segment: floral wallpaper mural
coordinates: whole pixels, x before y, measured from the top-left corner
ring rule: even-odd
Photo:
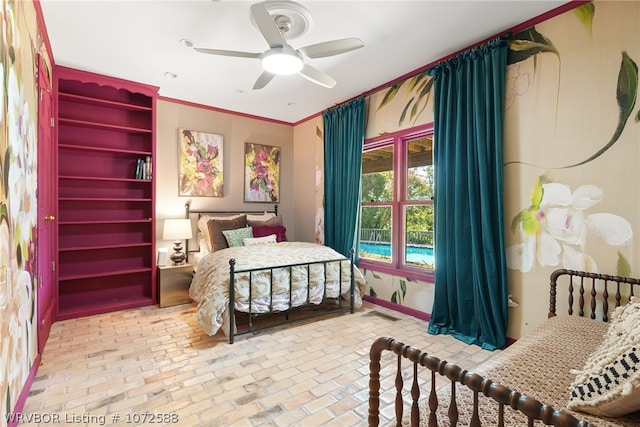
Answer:
[[[427,72],[422,72],[404,81],[393,84],[384,94],[378,105],[377,110],[381,109],[388,104],[401,92],[405,92],[405,104],[398,118],[397,127],[401,128],[406,122],[411,124],[411,126],[415,126],[417,121],[421,118],[421,115],[426,109],[431,97],[433,86],[433,78],[428,76]]]
[[[0,169],[2,176],[0,183],[0,401],[2,415],[0,425],[6,425],[6,414],[12,411],[22,391],[37,354],[35,296],[35,237],[37,214],[37,158],[37,106],[35,68],[36,56],[26,20],[33,17],[31,24],[36,23],[31,2],[11,2],[3,1],[0,49],[0,92],[2,99],[0,118],[1,123],[0,142]]]
[[[640,111],[638,107],[638,62],[640,58],[640,2],[595,2],[583,5],[513,35],[509,41],[505,122],[505,218],[509,223],[509,231],[506,236],[510,291],[520,306],[510,309],[508,336],[518,338],[546,317],[549,276],[557,267],[636,277],[638,273],[638,236],[635,232],[640,222],[640,174],[637,167],[640,156]]]
[[[597,263],[587,250],[587,236],[596,235],[614,250],[630,243],[633,235],[631,225],[626,219],[611,213],[599,213],[587,214],[587,211],[603,199],[603,190],[595,185],[581,185],[572,193],[569,186],[550,181],[546,174],[536,178],[531,195],[531,205],[518,213],[512,220],[512,230],[519,229],[525,242],[510,246],[507,257],[510,268],[516,268],[523,272],[530,271],[535,260],[541,266],[562,266],[566,268],[593,271],[599,271]],[[633,113],[638,95],[638,64],[627,51],[621,50],[618,67],[607,70],[617,77],[615,86],[608,88],[616,100],[618,112],[616,121],[611,123],[612,135],[592,153],[578,150],[563,164],[555,165],[557,157],[545,159],[539,163],[527,161],[510,161],[505,164],[524,165],[539,169],[556,170],[566,170],[586,165],[603,155],[617,143],[628,124]],[[536,56],[545,53],[555,54],[560,64],[562,56],[552,42],[534,27],[513,36],[510,42],[510,60],[512,64],[531,59],[536,62]],[[597,7],[591,2],[574,9],[574,15],[583,26],[590,39],[594,36],[592,27]],[[511,77],[510,94],[512,101],[518,94],[518,87],[527,89],[531,86],[530,75],[523,76],[518,67],[515,78]],[[632,274],[631,264],[622,252],[618,252],[615,274],[628,276]],[[636,123],[640,118],[640,111],[636,116]],[[524,78],[526,83],[517,81]],[[600,82],[593,82],[594,87]]]
[[[180,150],[179,155],[179,196],[198,196],[223,197],[223,179],[224,175],[223,158],[223,135],[200,132],[183,129],[179,129]]]

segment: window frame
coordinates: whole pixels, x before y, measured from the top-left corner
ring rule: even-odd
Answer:
[[[406,228],[405,223],[405,210],[406,206],[425,205],[433,205],[433,200],[407,200],[407,175],[408,160],[407,143],[413,140],[426,137],[433,137],[433,123],[429,123],[401,130],[365,140],[363,147],[363,154],[367,151],[391,145],[393,146],[393,177],[394,181],[392,201],[386,202],[372,202],[360,201],[360,207],[391,206],[392,218],[391,232],[392,236],[392,262],[383,262],[368,258],[359,258],[358,267],[396,276],[425,281],[433,283],[435,273],[434,269],[427,269],[410,265],[405,263]]]

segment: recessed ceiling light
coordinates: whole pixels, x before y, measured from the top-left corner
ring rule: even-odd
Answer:
[[[296,102],[292,102],[294,101],[290,102],[286,105],[291,106],[295,106],[296,104]]]
[[[172,72],[167,71],[167,72],[164,73],[165,77],[173,79],[177,78],[177,74]]]
[[[178,42],[183,46],[188,47],[193,47],[194,45],[193,41],[192,41],[188,39],[182,39]]]

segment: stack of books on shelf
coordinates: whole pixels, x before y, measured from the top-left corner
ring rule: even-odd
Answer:
[[[152,177],[152,170],[151,157],[147,155],[146,159],[140,158],[137,159],[135,178],[137,179],[150,180]]]

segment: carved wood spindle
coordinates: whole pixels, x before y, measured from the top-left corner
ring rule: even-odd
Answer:
[[[595,319],[596,317],[595,311],[596,309],[596,297],[597,293],[595,288],[596,282],[595,278],[592,278],[591,285],[591,301],[590,305],[591,311],[591,316],[590,314],[591,319]]]
[[[569,290],[569,307],[568,311],[569,315],[573,315],[573,307],[574,301],[573,294],[574,290],[573,283],[573,276],[570,276],[569,279],[568,292]]]
[[[385,338],[380,338],[375,341],[370,350],[370,362],[369,366],[370,372],[369,377],[369,408],[368,425],[371,427],[377,427],[379,424],[379,412],[380,368],[381,368],[380,363],[381,355],[385,341]]]
[[[608,281],[604,280],[603,302],[603,320],[604,322],[608,322],[608,312],[609,308],[608,299],[609,296],[608,291]]]
[[[582,318],[584,315],[584,301],[585,303],[584,296],[585,291],[584,286],[584,278],[581,278],[580,283],[580,287],[579,294],[580,292],[579,303],[579,314]]]
[[[457,404],[456,391],[456,382],[451,380],[451,399],[449,407],[448,414],[449,419],[452,426],[456,426],[459,419],[459,413]]]
[[[548,318],[554,317],[556,314],[556,288],[557,286],[556,281],[557,277],[553,275],[555,274],[555,273],[551,275],[550,286],[549,303],[549,307]]]
[[[420,391],[418,381],[418,363],[414,361],[413,368],[413,379],[411,391],[412,402],[411,413],[411,425],[418,426],[420,417],[418,403],[420,395]]]
[[[395,382],[396,391],[395,404],[396,424],[400,425],[403,415],[403,401],[402,392],[403,388],[402,369],[401,370],[402,355],[398,353],[397,360],[397,368]]]
[[[431,383],[429,399],[428,398],[430,414],[429,415],[429,421],[428,423],[429,427],[437,427],[438,425],[437,416],[438,400],[436,392],[436,372],[432,370],[431,373]]]

